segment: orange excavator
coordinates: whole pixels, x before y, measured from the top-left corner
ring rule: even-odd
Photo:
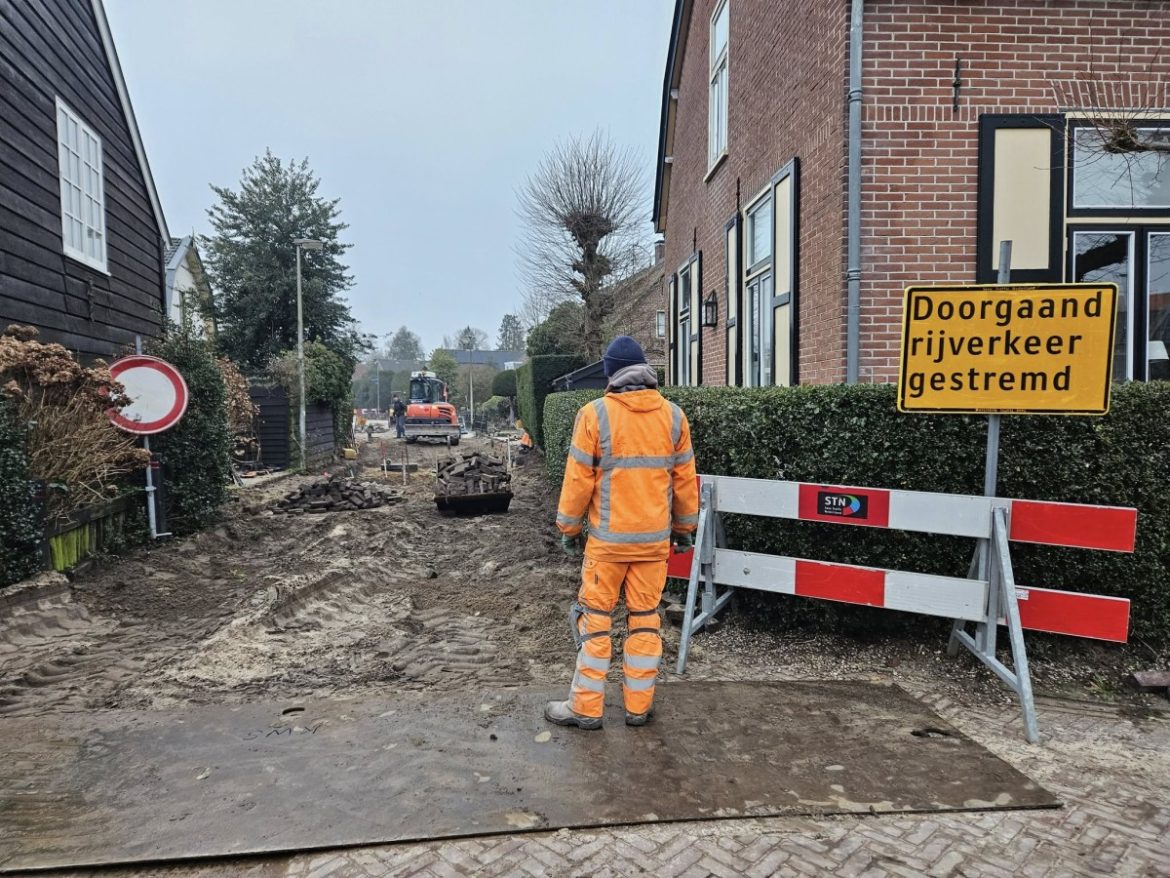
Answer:
[[[439,379],[435,373],[427,371],[416,371],[411,373],[409,389],[409,400],[405,420],[405,433],[407,442],[415,442],[421,438],[440,439],[453,446],[459,445],[460,433],[456,408],[448,402],[448,389],[446,383]]]

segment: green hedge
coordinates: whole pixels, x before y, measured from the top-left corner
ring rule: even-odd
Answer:
[[[151,438],[152,451],[159,454],[163,460],[169,511],[169,528],[177,534],[190,533],[218,519],[221,507],[227,500],[231,471],[230,457],[232,438],[227,419],[225,385],[211,349],[206,342],[171,326],[168,335],[149,345],[148,352],[170,362],[183,376],[189,391],[188,407],[182,419],[174,428]]]
[[[1170,392],[1170,382],[1130,383],[1114,389],[1112,412],[1103,418],[1005,416],[1002,421],[998,491],[1001,496],[1136,507],[1139,511],[1136,552],[1129,554],[1013,544],[1015,577],[1021,584],[1128,597],[1132,599],[1132,634],[1161,641],[1170,638]],[[669,388],[664,393],[688,413],[699,472],[763,478],[981,495],[987,417],[898,414],[893,385],[798,387],[789,389]],[[955,576],[965,576],[973,545],[971,540],[883,530],[728,516],[729,540],[741,549]],[[579,391],[551,395],[545,404],[546,458],[550,478],[559,485],[575,412],[598,391]],[[917,618],[823,603],[752,595],[748,601],[783,611],[786,617],[829,619],[870,628]]]
[[[496,374],[493,378],[491,386],[492,395],[501,397],[514,398],[517,393],[517,374],[516,370],[505,370]]]
[[[543,417],[546,397],[550,392],[553,379],[586,365],[585,357],[577,355],[542,355],[530,358],[516,373],[516,395],[520,418],[536,446],[544,448]]]
[[[0,587],[12,584],[36,573],[40,567],[38,544],[43,534],[33,502],[25,446],[25,432],[8,404],[0,396]]]

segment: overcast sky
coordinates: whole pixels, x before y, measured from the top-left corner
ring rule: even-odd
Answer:
[[[493,347],[502,314],[520,308],[520,285],[514,252],[519,238],[515,192],[551,145],[568,135],[604,128],[614,140],[643,154],[648,183],[647,219],[657,144],[662,81],[673,3],[669,0],[205,0],[184,3],[154,0],[105,0],[108,18],[172,235],[209,232],[206,211],[214,199],[208,184],[238,186],[242,169],[267,148],[284,159],[306,158],[322,180],[321,195],[340,198],[355,286],[347,295],[362,330],[383,335],[404,323],[421,335],[428,351],[468,322],[488,332]]]

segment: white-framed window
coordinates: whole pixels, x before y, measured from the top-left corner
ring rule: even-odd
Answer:
[[[770,190],[747,209],[747,267],[745,283],[745,351],[747,355],[746,386],[770,386],[773,382],[772,372],[774,319],[772,315],[773,279],[772,261],[774,236],[773,231],[773,201]]]
[[[728,67],[729,45],[729,0],[720,0],[712,15],[710,25],[709,86],[709,167],[712,168],[727,151],[728,131]]]
[[[107,271],[107,257],[102,147],[101,139],[58,97],[56,101],[63,251],[68,256],[103,272]]]
[[[1110,210],[1147,210],[1162,211],[1170,209],[1170,125],[1163,123],[1136,128],[1134,133],[1139,140],[1158,146],[1163,149],[1132,152],[1113,152],[1108,149],[1101,131],[1096,126],[1075,124],[1072,129],[1072,180],[1071,207],[1075,210],[1105,209]]]

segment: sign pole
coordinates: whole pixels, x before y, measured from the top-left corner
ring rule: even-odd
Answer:
[[[153,483],[152,460],[148,460],[146,468],[146,481],[147,509],[150,535],[153,540],[158,538],[157,522],[155,500],[155,488]],[[142,341],[140,335],[135,335],[135,349],[137,354],[142,354]],[[149,435],[143,435],[144,448],[150,456],[151,452]]]
[[[998,460],[1001,420],[1001,414],[989,414],[985,463],[984,496],[995,497],[997,492]],[[988,589],[988,615],[990,623],[979,627],[977,634],[980,649],[987,655],[995,656],[997,633],[997,621],[999,614],[999,590],[993,587]],[[1009,284],[1012,240],[1000,241],[999,264],[997,282],[1003,285]],[[978,578],[991,582],[991,539],[981,540],[978,552]]]
[[[984,490],[985,496],[995,496],[997,480],[999,440],[1000,432],[1000,414],[990,414],[988,425],[988,436],[985,465],[985,477]],[[1012,240],[1005,240],[1000,243],[999,264],[997,282],[1003,285],[1010,284],[1010,267],[1012,248]]]

